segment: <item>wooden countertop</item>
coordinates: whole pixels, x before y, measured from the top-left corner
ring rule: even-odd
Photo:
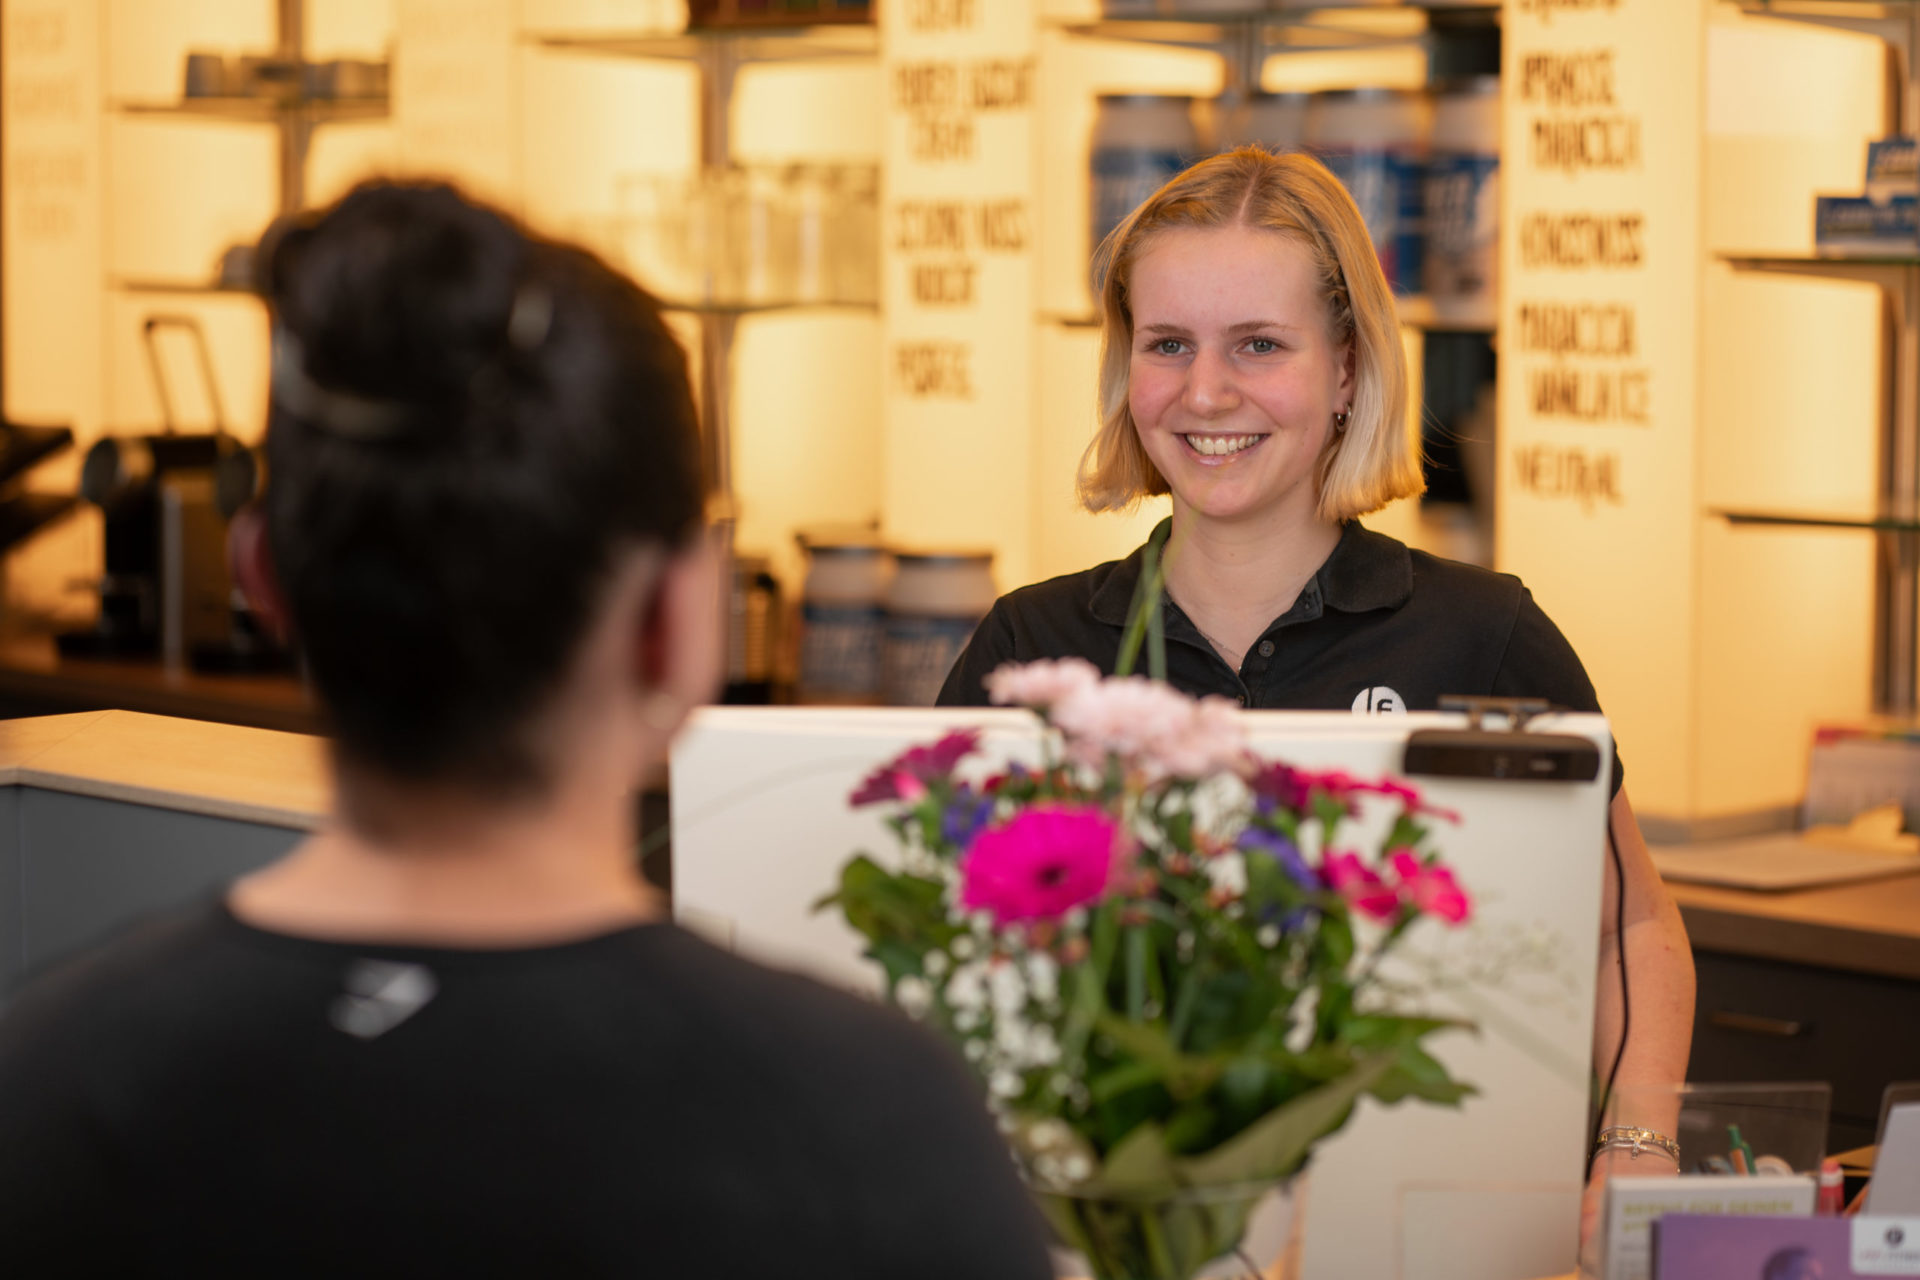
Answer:
[[[114,710],[0,721],[0,785],[20,785],[298,829],[313,829],[330,809],[330,787],[324,740],[306,735]]]
[[[0,697],[28,701],[37,710],[113,708],[301,733],[316,733],[321,726],[315,702],[300,680],[289,675],[207,674],[166,666],[157,660],[71,658],[60,655],[51,635],[33,634],[0,638]]]
[[[329,810],[330,792],[324,740],[307,734],[112,709],[0,721],[0,785],[24,785],[302,829],[312,829]],[[1694,948],[1920,981],[1920,874],[1827,888],[1770,893],[1669,882]],[[278,707],[290,712],[306,695],[289,681],[279,683]],[[8,648],[0,644],[0,687],[6,680]]]
[[[1757,957],[1920,981],[1920,873],[1852,884],[1784,892],[1766,892],[1670,882],[1668,886],[1680,908],[1694,949]]]

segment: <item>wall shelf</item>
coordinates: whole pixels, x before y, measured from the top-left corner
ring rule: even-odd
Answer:
[[[1708,513],[1737,526],[1743,525],[1791,528],[1812,528],[1906,534],[1920,534],[1920,517],[1878,516],[1850,516],[1846,515],[1721,509],[1713,509]]]
[[[181,118],[246,124],[275,123],[290,115],[304,116],[314,124],[384,121],[390,116],[390,100],[384,97],[327,99],[240,96],[192,98],[164,101],[125,101],[114,104],[114,110],[123,115],[152,118]]]
[[[878,56],[878,29],[870,23],[841,23],[783,28],[702,29],[676,33],[540,33],[529,36],[530,42],[549,51],[662,60],[705,61],[721,51],[737,62],[783,62]]]

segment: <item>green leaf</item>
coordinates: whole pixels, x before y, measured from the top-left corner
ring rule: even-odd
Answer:
[[[1096,1023],[1098,1033],[1111,1039],[1121,1051],[1155,1067],[1169,1092],[1177,1099],[1191,1098],[1213,1085],[1225,1067],[1223,1063],[1207,1058],[1184,1054],[1174,1048],[1166,1033],[1158,1024],[1130,1022],[1109,1012],[1102,1012]]]
[[[1126,1196],[1161,1195],[1173,1189],[1172,1160],[1162,1129],[1157,1123],[1146,1123],[1132,1130],[1108,1155],[1092,1183],[1098,1194]]]
[[[839,890],[816,901],[814,911],[838,905],[849,925],[875,945],[890,940],[914,943],[920,947],[943,946],[960,930],[947,919],[944,909],[945,887],[940,882],[916,876],[891,873],[863,854],[843,866]]]
[[[1188,1152],[1206,1147],[1218,1120],[1218,1112],[1203,1098],[1195,1098],[1176,1107],[1166,1122],[1165,1139],[1170,1150],[1177,1152]]]
[[[1363,1014],[1348,1018],[1339,1029],[1340,1037],[1357,1049],[1368,1050],[1398,1047],[1440,1030],[1452,1028],[1470,1028],[1471,1024],[1453,1019],[1376,1014]]]
[[[1395,1064],[1395,1054],[1369,1057],[1343,1077],[1304,1094],[1269,1113],[1230,1140],[1206,1154],[1174,1160],[1174,1170],[1184,1184],[1196,1186],[1213,1186],[1284,1177],[1301,1166],[1315,1142],[1344,1123],[1357,1099],[1364,1094]]]
[[[1454,1081],[1444,1066],[1415,1043],[1407,1043],[1400,1049],[1395,1066],[1375,1084],[1370,1092],[1381,1102],[1391,1104],[1412,1097],[1437,1104],[1456,1105],[1476,1091],[1472,1086]]]

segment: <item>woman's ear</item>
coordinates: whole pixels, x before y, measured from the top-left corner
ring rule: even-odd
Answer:
[[[635,675],[648,696],[684,710],[712,700],[719,687],[724,655],[721,541],[709,531],[665,557],[642,612]]]
[[[277,641],[285,644],[291,636],[291,619],[273,569],[266,533],[266,518],[257,503],[249,503],[232,517],[228,525],[227,552],[230,578],[246,599],[248,606],[267,632]]]

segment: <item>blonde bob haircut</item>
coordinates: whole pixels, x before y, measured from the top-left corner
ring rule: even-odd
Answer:
[[[1322,163],[1299,154],[1277,155],[1252,145],[1204,159],[1167,182],[1112,232],[1095,255],[1103,270],[1099,430],[1081,458],[1076,485],[1082,506],[1093,512],[1127,509],[1146,497],[1168,494],[1170,488],[1140,442],[1129,404],[1133,325],[1128,286],[1133,265],[1158,235],[1174,229],[1242,226],[1275,232],[1305,246],[1316,267],[1332,342],[1348,350],[1354,366],[1353,399],[1345,432],[1332,432],[1316,471],[1319,518],[1337,523],[1424,491],[1418,445],[1408,418],[1408,378],[1394,305],[1365,223],[1347,191]]]

